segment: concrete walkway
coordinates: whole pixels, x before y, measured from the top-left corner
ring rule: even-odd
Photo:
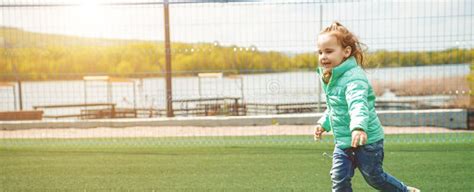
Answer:
[[[257,116],[224,116],[202,117],[185,117],[163,118],[137,119],[110,119],[88,120],[51,120],[29,121],[0,121],[0,130],[37,129],[77,128],[89,128],[106,127],[110,128],[127,127],[183,127],[187,126],[200,127],[217,127],[232,126],[236,127],[247,126],[289,125],[314,125],[322,115],[321,113],[312,113],[310,114],[265,115]],[[468,129],[468,119],[467,110],[463,109],[441,109],[439,110],[415,110],[393,111],[382,111],[378,113],[380,120],[384,126],[407,127],[441,127],[453,129]]]

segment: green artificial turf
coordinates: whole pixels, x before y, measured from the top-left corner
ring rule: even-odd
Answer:
[[[332,154],[333,143],[329,142],[316,143],[307,141],[305,137],[273,137],[260,142],[263,137],[236,137],[200,140],[169,139],[165,142],[159,138],[85,139],[0,139],[0,191],[330,191],[330,181],[329,170],[331,166],[331,159],[322,154]],[[431,142],[408,142],[421,136],[390,135],[386,138],[384,169],[407,184],[418,187],[424,191],[474,191],[474,144],[471,133],[467,133],[469,139],[448,140]],[[365,182],[357,170],[353,181],[354,191],[375,191]],[[444,138],[441,133],[435,137]]]

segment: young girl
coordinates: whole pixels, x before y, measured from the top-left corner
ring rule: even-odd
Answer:
[[[383,143],[384,135],[382,126],[375,111],[375,94],[361,66],[364,60],[361,44],[354,35],[338,22],[334,22],[319,34],[317,43],[319,50],[319,65],[318,72],[321,76],[323,87],[326,94],[327,108],[315,129],[315,138],[320,140],[323,132],[333,130],[335,145],[331,172],[332,186],[332,191],[352,191],[351,182],[356,166],[368,184],[379,191],[420,191],[415,188],[407,186],[392,176],[382,170],[382,164],[384,154]]]

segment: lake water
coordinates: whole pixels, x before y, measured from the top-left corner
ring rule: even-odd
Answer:
[[[227,77],[217,78],[177,77],[173,79],[173,99],[184,99],[214,97],[241,97],[245,103],[284,103],[315,102],[319,101],[319,83],[316,72],[287,72],[285,73],[257,74],[242,75],[238,78],[231,78]],[[107,90],[107,83],[99,81],[57,81],[23,82],[23,109],[28,110],[37,105],[68,104],[103,102],[110,102],[117,103],[117,107],[133,108],[134,106],[140,108],[165,108],[166,103],[165,96],[165,83],[164,78],[147,78],[145,79],[135,79],[129,82],[118,82],[112,83],[111,90]],[[375,80],[383,82],[397,82],[412,79],[420,79],[436,77],[440,78],[466,76],[470,73],[469,64],[458,64],[454,65],[445,65],[410,67],[368,69],[367,74],[370,80]],[[0,87],[0,111],[14,110],[18,108],[18,99],[13,98],[13,91],[11,87]]]

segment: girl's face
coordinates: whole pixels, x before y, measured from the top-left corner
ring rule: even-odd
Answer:
[[[318,49],[319,57],[319,64],[325,69],[331,69],[341,64],[345,59],[349,57],[351,53],[351,49],[350,46],[343,48],[341,44],[337,41],[336,37],[327,33],[325,33],[320,35],[319,34],[317,43],[319,50]]]

